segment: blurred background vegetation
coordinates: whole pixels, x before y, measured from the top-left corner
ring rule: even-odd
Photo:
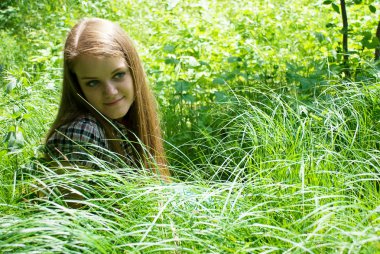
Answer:
[[[61,80],[62,49],[67,31],[82,17],[99,17],[109,19],[119,23],[135,41],[143,59],[149,80],[159,102],[166,139],[171,143],[177,145],[196,138],[192,132],[200,129],[210,132],[220,119],[214,115],[219,111],[215,105],[231,100],[236,94],[255,98],[257,94],[249,92],[250,88],[268,88],[297,96],[302,101],[311,101],[331,81],[342,82],[342,23],[337,1],[311,1],[306,0],[284,1],[233,2],[225,1],[77,1],[73,0],[49,1],[8,0],[1,3],[0,12],[1,43],[0,48],[1,84],[4,96],[1,107],[2,136],[15,132],[15,150],[19,146],[37,147],[57,109]],[[346,1],[349,18],[349,63],[352,74],[351,81],[365,85],[374,84],[379,78],[379,68],[373,60],[375,48],[380,45],[375,33],[378,21],[378,4],[374,1]],[[6,153],[6,146],[14,147],[8,136],[3,144],[2,155]]]

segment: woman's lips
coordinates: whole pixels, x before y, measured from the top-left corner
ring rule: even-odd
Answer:
[[[123,99],[125,98],[123,97],[120,98],[111,102],[104,103],[104,105],[108,106],[112,106],[116,104],[122,100]]]

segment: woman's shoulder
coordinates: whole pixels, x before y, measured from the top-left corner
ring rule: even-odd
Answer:
[[[95,168],[96,166],[91,158],[94,156],[100,158],[102,158],[104,154],[104,149],[109,149],[104,130],[101,124],[93,116],[88,114],[89,115],[80,115],[68,123],[62,125],[56,129],[46,142],[45,147],[45,151],[47,155],[55,160],[56,159],[81,165],[88,167]]]
[[[52,136],[49,138],[48,143],[57,140],[64,140],[68,139],[73,141],[82,142],[88,142],[93,143],[97,141],[100,142],[105,140],[105,134],[104,130],[102,126],[96,118],[90,114],[85,114],[77,117],[72,121],[63,125],[56,129]]]

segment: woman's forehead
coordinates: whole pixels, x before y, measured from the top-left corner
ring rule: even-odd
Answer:
[[[88,55],[81,55],[75,61],[73,69],[76,74],[79,78],[96,77],[104,75],[108,75],[119,69],[123,69],[128,67],[128,65],[124,58],[120,56],[108,57],[104,56]]]

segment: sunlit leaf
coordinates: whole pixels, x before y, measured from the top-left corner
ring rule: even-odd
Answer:
[[[244,82],[242,83],[247,82],[248,79],[246,75],[245,74],[240,74],[242,75],[239,75],[238,79],[240,80],[238,81]]]
[[[167,3],[167,9],[170,10],[171,10],[177,6],[177,4],[181,1],[179,0],[169,0]]]
[[[48,90],[55,90],[56,88],[53,82],[50,82],[44,87]]]
[[[175,50],[175,46],[174,46],[170,44],[166,44],[164,47],[164,51],[168,53],[173,53]]]
[[[17,85],[17,79],[14,77],[9,77],[9,81],[7,85],[6,86],[6,93],[10,93]]]
[[[200,66],[200,64],[194,57],[190,56],[188,59],[188,63],[190,66],[195,67]]]
[[[340,14],[340,7],[337,5],[333,3],[331,4],[333,9],[336,13]]]
[[[25,143],[25,141],[22,132],[18,131],[12,131],[8,132],[4,140],[7,144],[7,147],[9,151],[14,151],[23,147]]]
[[[376,13],[376,9],[377,10],[375,6],[371,5],[369,5],[369,9],[372,13]]]

